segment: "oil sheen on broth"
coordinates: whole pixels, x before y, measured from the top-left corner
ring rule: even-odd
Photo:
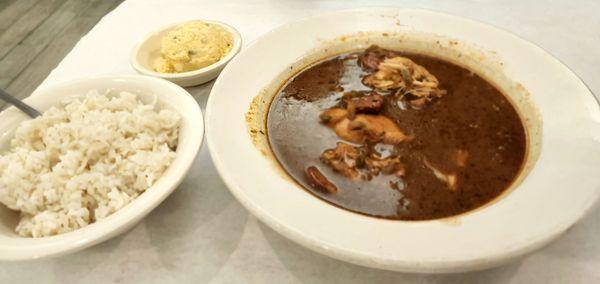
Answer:
[[[482,78],[470,71],[452,63],[428,56],[391,51],[373,46],[362,52],[345,54],[324,60],[303,70],[290,79],[275,96],[270,107],[267,120],[267,130],[270,145],[278,161],[289,175],[312,194],[332,204],[351,211],[377,217],[405,220],[424,220],[453,216],[476,208],[490,201],[507,189],[519,173],[526,155],[526,134],[522,123],[515,109],[499,90]],[[351,130],[349,135],[339,132],[342,126]],[[337,113],[342,113],[343,121],[335,123]],[[391,135],[396,126],[400,131],[396,136]],[[377,130],[380,125],[387,125],[383,132]]]

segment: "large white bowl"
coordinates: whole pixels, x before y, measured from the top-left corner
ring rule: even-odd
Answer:
[[[156,97],[159,108],[172,109],[181,115],[182,119],[176,156],[171,165],[153,186],[130,203],[107,218],[75,231],[55,236],[40,238],[22,238],[13,231],[18,221],[18,214],[0,204],[0,260],[14,260],[33,259],[64,254],[88,247],[118,235],[133,226],[158,205],[175,189],[185,176],[194,160],[202,144],[204,129],[202,113],[196,101],[183,88],[164,80],[146,76],[134,75],[132,76],[106,76],[81,79],[38,90],[24,101],[39,110],[43,111],[69,97],[84,94],[91,90],[103,91],[109,89],[134,93],[147,103],[152,102]],[[5,150],[19,123],[29,118],[12,107],[0,113],[0,149]]]
[[[567,67],[538,47],[512,34],[491,26],[459,17],[423,10],[387,8],[372,8],[331,13],[284,25],[260,38],[236,57],[223,71],[213,87],[207,106],[207,137],[214,163],[229,188],[239,201],[262,221],[283,235],[315,251],[349,262],[377,268],[411,272],[443,273],[482,269],[498,265],[537,249],[559,236],[589,211],[600,196],[600,179],[597,174],[600,163],[600,108],[588,88]],[[487,206],[456,217],[429,221],[392,221],[355,214],[317,199],[286,176],[260,141],[255,145],[248,130],[246,113],[252,104],[254,115],[275,91],[277,86],[308,57],[316,60],[315,54],[341,51],[354,44],[356,48],[364,48],[372,42],[457,58],[459,62],[473,68],[481,75],[491,79],[509,95],[525,119],[529,137],[530,158],[516,186]],[[259,66],[261,72],[247,72]]]

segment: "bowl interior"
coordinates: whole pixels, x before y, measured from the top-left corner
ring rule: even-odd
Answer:
[[[387,49],[427,55],[457,64],[479,75],[498,88],[509,100],[517,111],[525,128],[527,137],[527,153],[521,170],[513,183],[499,196],[493,200],[475,209],[458,215],[470,214],[486,207],[500,200],[516,188],[533,168],[539,156],[542,143],[542,118],[528,91],[519,83],[508,76],[502,69],[502,63],[493,53],[487,52],[465,42],[459,45],[457,41],[443,36],[419,33],[362,32],[355,34],[351,34],[325,41],[310,50],[300,59],[293,63],[264,88],[254,101],[253,106],[254,110],[249,115],[251,132],[267,133],[265,137],[256,141],[255,146],[267,154],[275,166],[281,166],[277,162],[268,143],[268,131],[265,127],[269,106],[277,92],[293,75],[318,61],[337,55],[364,50],[373,44]],[[294,182],[292,186],[299,187],[298,183]],[[451,219],[458,216],[450,216],[445,219]]]
[[[171,165],[153,186],[130,203],[105,219],[72,232],[55,236],[40,238],[24,238],[17,235],[14,230],[19,218],[18,213],[8,209],[4,205],[0,205],[0,251],[9,250],[3,258],[35,256],[56,253],[92,244],[100,239],[108,237],[111,233],[122,229],[133,221],[140,219],[163,200],[176,186],[188,170],[201,144],[203,135],[203,124],[201,112],[196,102],[185,90],[173,84],[163,80],[149,77],[137,76],[99,77],[79,80],[62,84],[37,91],[24,101],[42,112],[53,106],[59,105],[63,101],[73,97],[87,94],[91,90],[97,90],[102,93],[109,91],[113,94],[124,91],[136,94],[145,103],[156,102],[158,109],[171,109],[180,114],[182,118],[176,157]],[[0,151],[6,151],[19,123],[29,118],[13,107],[0,113]],[[53,247],[46,252],[35,251],[39,246],[43,247],[50,244],[63,246]],[[20,254],[20,249],[27,250],[26,254]]]
[[[171,27],[161,30],[157,32],[153,33],[140,44],[138,51],[135,57],[137,61],[141,66],[149,71],[154,71],[152,66],[155,60],[160,57],[161,40],[168,32],[174,28],[172,25]]]

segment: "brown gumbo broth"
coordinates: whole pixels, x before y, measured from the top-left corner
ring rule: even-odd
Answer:
[[[301,71],[286,83],[272,101],[267,118],[267,130],[270,145],[277,159],[288,174],[306,189],[325,201],[351,211],[378,217],[406,220],[424,220],[453,216],[476,208],[494,199],[507,189],[519,173],[526,155],[526,134],[522,123],[515,109],[503,94],[487,81],[470,71],[451,63],[433,57],[392,51],[372,47],[363,52],[345,54],[324,60]],[[349,134],[345,136],[339,130],[343,123],[348,123]],[[343,114],[339,123],[335,115],[325,114],[332,109]],[[391,73],[385,73],[383,62],[389,63]],[[399,56],[410,59],[388,60]],[[341,141],[345,149],[335,147]]]

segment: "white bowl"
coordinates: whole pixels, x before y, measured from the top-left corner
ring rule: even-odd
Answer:
[[[600,196],[600,179],[597,174],[600,158],[600,109],[592,94],[582,81],[560,62],[533,44],[495,27],[459,17],[423,10],[399,9],[386,7],[335,12],[287,24],[263,36],[243,51],[228,65],[214,84],[207,106],[207,137],[212,158],[226,184],[239,201],[262,221],[280,233],[303,246],[338,259],[370,267],[409,272],[441,273],[483,269],[502,264],[539,248],[562,234],[585,215]],[[514,187],[486,206],[455,217],[428,221],[397,221],[373,218],[344,210],[324,202],[302,189],[285,174],[273,159],[264,137],[249,135],[247,117],[253,123],[252,127],[265,127],[261,119],[252,121],[257,114],[264,114],[264,108],[283,81],[304,65],[328,54],[365,47],[375,42],[385,47],[432,54],[453,59],[491,80],[503,90],[516,105],[525,122],[528,131],[529,155],[525,170]],[[262,72],[246,72],[258,65]],[[250,105],[253,113],[246,117]]]
[[[202,113],[198,105],[191,95],[179,86],[163,80],[146,76],[134,75],[130,76],[106,76],[81,79],[38,90],[24,101],[42,112],[71,96],[85,94],[91,90],[103,91],[109,89],[134,93],[147,103],[157,99],[159,108],[172,109],[181,115],[182,119],[176,156],[171,165],[153,186],[130,203],[107,218],[72,232],[49,237],[37,238],[22,238],[14,232],[18,219],[17,213],[0,204],[0,260],[14,260],[33,259],[64,254],[85,248],[109,239],[125,231],[133,226],[158,205],[178,186],[190,168],[202,144],[204,129]],[[29,118],[12,107],[0,113],[0,148],[6,150],[10,139],[14,136],[14,132],[20,122]]]
[[[165,79],[184,87],[199,85],[207,82],[217,77],[226,64],[241,50],[242,40],[240,33],[233,27],[221,22],[205,20],[194,20],[170,25],[150,34],[135,47],[132,52],[130,58],[130,64],[138,73]],[[180,25],[196,21],[200,21],[220,26],[232,35],[233,42],[231,50],[222,58],[217,62],[206,67],[187,72],[179,73],[162,73],[154,71],[152,65],[155,59],[160,57],[161,39],[171,30]]]

